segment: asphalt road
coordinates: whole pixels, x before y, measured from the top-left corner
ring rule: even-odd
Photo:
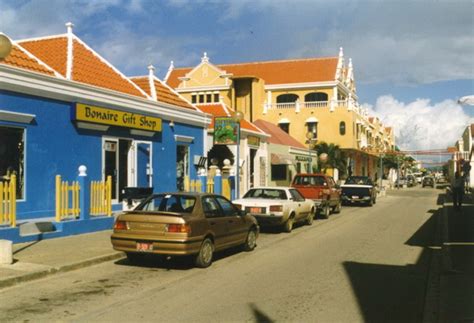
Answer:
[[[430,247],[434,233],[438,191],[433,189],[412,188],[392,192],[372,207],[344,207],[340,214],[331,216],[328,220],[316,220],[312,226],[298,226],[290,234],[267,230],[259,236],[257,248],[252,252],[229,251],[218,255],[210,268],[204,269],[193,268],[190,262],[182,260],[159,260],[150,257],[140,266],[132,266],[125,259],[98,265],[5,289],[0,292],[0,321],[114,321],[203,322],[244,321],[255,322],[290,321],[307,322],[422,321],[430,257]]]

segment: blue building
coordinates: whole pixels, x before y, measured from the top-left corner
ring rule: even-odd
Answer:
[[[59,174],[65,180],[76,180],[79,165],[86,165],[89,180],[103,180],[110,175],[112,179],[112,210],[122,210],[122,192],[125,187],[153,187],[155,192],[181,190],[184,176],[196,177],[197,168],[194,162],[200,160],[205,150],[206,127],[211,121],[208,115],[201,112],[153,75],[153,67],[149,67],[148,76],[129,79],[72,33],[72,25],[68,25],[67,34],[14,42],[10,55],[0,61],[0,178],[5,182],[9,174],[14,173],[17,179],[17,222],[55,216],[55,176]]]

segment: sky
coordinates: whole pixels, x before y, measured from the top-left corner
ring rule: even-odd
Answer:
[[[474,94],[474,2],[470,0],[295,0],[90,0],[0,0],[0,31],[15,40],[66,33],[65,22],[73,22],[75,34],[125,74],[131,76],[147,74],[147,65],[153,64],[159,77],[163,79],[171,61],[178,67],[196,66],[206,51],[212,63],[219,64],[314,57],[338,56],[339,48],[343,47],[345,59],[352,58],[359,102],[388,126],[394,127],[397,143],[403,150],[438,149],[453,145],[468,124],[474,122],[474,106],[458,106],[457,101],[460,97]]]

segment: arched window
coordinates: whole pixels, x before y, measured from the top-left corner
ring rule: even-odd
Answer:
[[[297,101],[299,97],[295,94],[282,94],[277,97],[277,103],[293,103]]]
[[[346,131],[346,125],[344,121],[341,121],[339,125],[339,129],[340,135],[345,135]]]
[[[326,93],[320,92],[313,92],[305,95],[305,102],[315,102],[328,101],[328,96]]]
[[[289,134],[289,129],[290,123],[279,123],[278,125],[280,128],[281,129],[285,132]]]

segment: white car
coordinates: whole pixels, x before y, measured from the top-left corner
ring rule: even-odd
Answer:
[[[284,231],[291,232],[294,223],[303,221],[310,226],[313,222],[316,208],[313,201],[305,199],[297,189],[289,187],[256,187],[247,191],[241,199],[234,200],[233,203],[255,217],[261,226],[282,226]]]

